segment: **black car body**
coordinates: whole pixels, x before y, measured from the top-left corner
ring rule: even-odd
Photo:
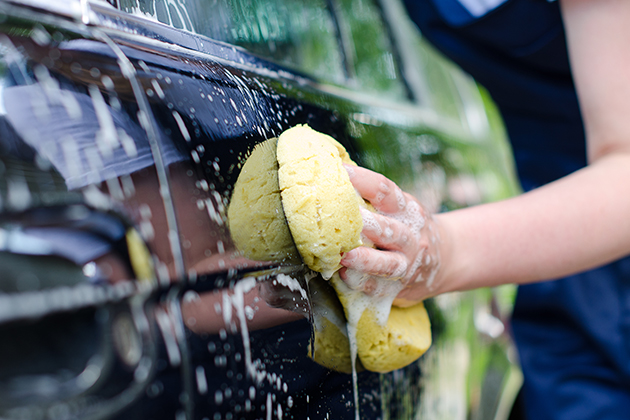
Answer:
[[[510,310],[510,288],[451,294],[426,301],[433,324],[433,347],[416,364],[388,374],[358,373],[358,389],[353,389],[351,376],[326,370],[307,358],[311,330],[308,320],[290,316],[256,324],[268,306],[256,291],[280,276],[303,277],[303,266],[246,260],[233,246],[225,213],[243,161],[255,145],[297,124],[306,124],[341,141],[356,162],[388,176],[436,212],[508,197],[517,191],[500,120],[488,97],[465,75],[433,51],[412,28],[398,2],[368,0],[286,1],[124,0],[102,1],[4,0],[0,2],[0,272],[0,418],[77,418],[338,419],[356,416],[355,394],[362,418],[505,419],[521,380],[503,318]]]

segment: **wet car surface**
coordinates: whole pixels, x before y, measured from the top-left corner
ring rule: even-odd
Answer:
[[[426,301],[432,322],[434,346],[416,363],[388,374],[358,372],[355,390],[352,376],[328,370],[308,358],[311,335],[308,293],[294,293],[270,306],[267,292],[288,281],[307,292],[309,274],[300,263],[255,261],[245,258],[233,245],[226,213],[242,164],[254,146],[298,124],[306,124],[342,142],[357,163],[384,173],[436,212],[502,198],[516,192],[504,137],[495,109],[473,81],[435,54],[409,26],[398,3],[366,1],[289,2],[109,1],[0,1],[0,200],[0,418],[108,418],[307,419],[376,418],[504,418],[520,381],[503,318],[509,310],[509,288],[446,295]]]

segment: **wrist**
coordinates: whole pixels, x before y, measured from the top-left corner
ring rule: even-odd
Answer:
[[[456,256],[456,242],[454,238],[453,226],[447,213],[440,213],[433,216],[434,224],[437,241],[436,245],[439,258],[439,266],[432,283],[428,288],[431,297],[444,293],[460,290],[461,286],[457,284],[462,280],[463,276],[462,270],[459,267],[462,260],[462,256]]]

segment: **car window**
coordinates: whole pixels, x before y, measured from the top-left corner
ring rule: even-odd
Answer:
[[[124,11],[149,17],[176,28],[207,36],[213,39],[244,47],[250,51],[281,64],[329,82],[342,83],[345,79],[344,61],[337,35],[336,25],[330,9],[324,0],[313,0],[305,2],[298,0],[239,0],[225,1],[183,0],[176,2],[165,0],[120,0],[119,7]]]
[[[408,95],[400,72],[392,41],[378,5],[372,0],[337,0],[336,9],[344,47],[349,65],[353,72],[353,79],[361,90],[372,93],[378,93],[388,98],[402,99]]]

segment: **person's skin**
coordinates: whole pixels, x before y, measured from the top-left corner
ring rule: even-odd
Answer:
[[[398,208],[400,189],[383,176],[362,168],[348,168],[354,187],[382,213],[376,217],[380,228],[367,223],[364,232],[380,249],[360,247],[345,254],[341,264],[347,268],[378,276],[402,280],[407,287],[399,294],[395,304],[403,306],[446,292],[511,283],[521,284],[557,278],[598,266],[630,254],[630,96],[630,78],[626,75],[630,65],[630,51],[626,45],[630,35],[630,2],[623,0],[562,0],[561,7],[567,38],[571,65],[586,130],[588,166],[552,183],[512,199],[436,215],[432,219],[415,210],[416,219],[400,215],[419,203],[409,195],[405,195],[405,206]],[[439,257],[439,264],[433,259],[423,267],[413,263],[421,253]],[[410,226],[423,218],[427,223],[415,234]]]

